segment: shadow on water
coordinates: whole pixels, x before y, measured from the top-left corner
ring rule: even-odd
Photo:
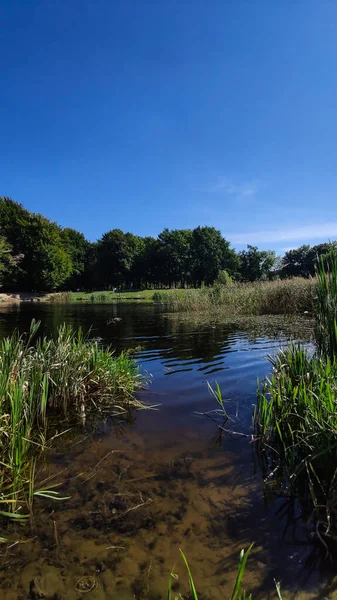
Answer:
[[[205,382],[218,381],[228,402],[227,407],[234,430],[249,433],[257,377],[262,379],[268,371],[267,355],[274,352],[291,338],[310,340],[310,323],[266,318],[247,323],[194,324],[175,316],[164,315],[152,306],[140,305],[38,305],[12,308],[1,314],[0,335],[8,333],[15,327],[25,331],[32,317],[41,319],[44,333],[53,333],[63,321],[88,329],[92,325],[92,334],[119,349],[141,346],[136,355],[142,370],[152,375],[149,390],[141,394],[151,404],[160,403],[159,410],[140,411],[126,422],[110,420],[76,425],[70,434],[59,438],[57,446],[43,456],[39,465],[38,482],[48,478],[61,484],[60,490],[69,500],[56,502],[40,498],[35,501],[33,521],[28,525],[9,524],[6,533],[8,540],[0,554],[0,584],[4,600],[45,597],[75,600],[84,597],[98,599],[165,598],[169,574],[182,548],[188,557],[202,598],[218,599],[229,597],[235,578],[239,551],[254,541],[255,545],[245,576],[245,586],[257,598],[276,598],[274,579],[281,580],[285,598],[333,598],[331,567],[321,546],[300,517],[299,509],[280,496],[264,489],[260,473],[255,464],[250,439],[225,436],[221,439],[216,424],[197,414],[214,408]],[[187,592],[186,577],[175,580],[175,592]],[[114,325],[106,325],[113,315],[123,319]],[[178,564],[174,570],[183,575],[183,566]]]

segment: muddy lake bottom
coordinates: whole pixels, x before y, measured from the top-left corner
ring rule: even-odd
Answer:
[[[25,332],[32,317],[41,319],[43,333],[53,333],[59,324],[65,322],[87,329],[92,326],[92,336],[101,338],[102,344],[111,343],[116,349],[137,348],[136,358],[150,384],[140,397],[157,409],[134,412],[131,422],[103,419],[73,424],[70,432],[59,437],[53,448],[42,455],[37,468],[37,485],[47,480],[60,484],[59,494],[69,499],[56,502],[43,498],[35,499],[33,520],[28,523],[3,524],[0,535],[8,540],[0,546],[0,598],[6,600],[45,598],[70,599],[166,599],[169,575],[174,569],[174,591],[188,598],[188,583],[179,548],[187,555],[201,600],[230,598],[240,551],[254,542],[254,549],[248,563],[244,579],[245,589],[258,599],[277,598],[274,580],[281,582],[283,598],[313,599],[334,598],[336,568],[295,505],[271,487],[265,488],[249,437],[219,435],[217,424],[200,414],[215,407],[207,389],[207,381],[220,383],[231,419],[227,427],[249,435],[257,378],[262,379],[269,371],[268,356],[293,339],[310,343],[311,322],[306,319],[263,318],[250,321],[194,324],[176,315],[168,315],[151,305],[50,305],[38,304],[0,308],[0,335],[6,335],[16,327]],[[113,326],[107,324],[111,316],[123,319]],[[61,422],[57,427],[60,432],[68,427]]]

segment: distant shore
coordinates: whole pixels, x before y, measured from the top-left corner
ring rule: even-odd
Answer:
[[[47,293],[21,292],[23,293],[17,292],[9,292],[5,293],[0,293],[0,304],[12,304],[24,302],[38,302],[47,301],[51,294]]]

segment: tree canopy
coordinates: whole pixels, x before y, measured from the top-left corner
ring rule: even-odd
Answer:
[[[327,254],[331,245],[327,243],[314,246],[305,245],[286,252],[283,258],[275,258],[275,252],[248,245],[246,249],[237,253],[216,227],[200,226],[193,229],[165,229],[156,237],[142,237],[114,228],[108,230],[97,242],[89,242],[83,234],[72,228],[64,228],[41,215],[29,211],[20,204],[7,197],[0,197],[0,284],[2,289],[12,291],[47,291],[77,289],[138,289],[150,287],[198,287],[226,281],[258,281],[276,277],[313,276],[318,259]]]
[[[244,250],[239,253],[241,278],[245,281],[267,280],[272,272],[276,259],[274,251],[259,251],[257,247],[248,245],[246,250]]]
[[[321,257],[327,256],[332,245],[336,250],[337,248],[336,242],[330,242],[313,246],[307,245],[303,245],[296,249],[293,249],[286,252],[282,260],[281,271],[281,275],[287,277],[301,276],[304,277],[314,276],[316,267]]]

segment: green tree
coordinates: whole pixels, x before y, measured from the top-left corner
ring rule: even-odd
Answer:
[[[159,234],[158,239],[159,244],[157,260],[161,273],[162,282],[170,287],[179,283],[182,287],[190,280],[191,272],[190,274],[192,231],[183,229],[170,230],[166,228]]]
[[[231,275],[236,268],[237,260],[234,250],[230,249],[229,242],[223,238],[222,233],[213,227],[206,226],[202,227],[199,226],[193,230],[192,234],[191,249],[191,277],[194,284],[200,287],[202,283],[210,286],[217,278],[220,271],[224,269]]]
[[[104,288],[119,287],[126,284],[130,284],[132,280],[131,276],[134,263],[138,253],[142,253],[143,244],[140,238],[130,233],[124,233],[119,229],[113,229],[103,235],[97,246],[97,269],[100,282]],[[134,278],[137,275],[133,273]]]
[[[142,282],[142,274],[138,267],[139,258],[143,255],[145,247],[145,243],[143,238],[130,233],[126,233],[125,238],[128,254],[128,260],[127,267],[125,275],[125,284],[129,287],[141,288]]]
[[[71,260],[72,266],[72,271],[69,277],[64,284],[66,286],[70,289],[75,289],[84,285],[84,273],[90,245],[83,234],[71,228],[66,228],[61,230],[61,236],[63,249],[66,251]]]
[[[61,227],[40,215],[31,213],[18,203],[7,197],[0,198],[0,228],[2,233],[11,247],[13,256],[20,259],[17,263],[17,267],[3,278],[3,283],[6,288],[37,291],[52,291],[60,288],[72,272],[72,265],[71,258],[64,247]]]
[[[159,248],[160,245],[158,239],[148,236],[143,238],[142,239],[142,248],[140,253],[135,256],[133,264],[133,270],[134,276],[138,282],[139,287],[147,288],[148,286],[157,287],[160,281],[162,274],[160,273],[158,260]]]
[[[0,236],[0,287],[5,282],[14,276],[14,272],[21,259],[21,255],[15,256],[13,254],[12,248],[4,236]]]
[[[307,276],[315,276],[315,269],[318,265],[321,257],[327,260],[331,250],[333,248],[337,251],[337,245],[335,241],[331,243],[324,243],[311,247],[308,252],[306,257],[305,264],[305,269]]]
[[[30,221],[27,231],[29,242],[26,247],[26,251],[22,261],[22,265],[25,271],[25,289],[30,289],[36,291],[53,291],[59,289],[70,276],[72,272],[72,265],[71,258],[63,247],[60,228],[56,224],[51,222],[40,215],[32,215]]]
[[[290,250],[286,252],[283,258],[282,265],[282,275],[288,277],[302,276],[304,277],[308,276],[308,256],[310,249],[310,245],[303,245],[298,248]]]
[[[275,252],[270,250],[260,251],[254,246],[248,245],[246,250],[239,252],[240,264],[239,272],[243,281],[256,281],[265,280],[269,278],[276,259]]]
[[[14,255],[19,255],[22,251],[28,241],[27,236],[27,228],[29,224],[31,216],[31,213],[20,204],[7,197],[0,197],[0,225],[1,235],[4,236],[11,247]]]
[[[102,289],[101,276],[98,270],[98,242],[94,242],[89,244],[86,252],[85,259],[85,266],[83,274],[81,277],[81,285],[84,289],[89,290]]]

